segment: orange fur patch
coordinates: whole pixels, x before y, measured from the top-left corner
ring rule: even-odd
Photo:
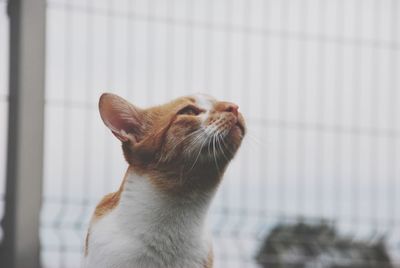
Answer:
[[[105,195],[97,206],[94,214],[96,218],[99,218],[103,216],[113,209],[118,205],[120,198],[121,192],[120,191],[112,193]]]
[[[86,236],[84,248],[84,255],[87,256],[89,248],[90,231],[90,227],[93,223],[94,222],[98,220],[105,215],[110,212],[116,207],[118,206],[124,187],[125,182],[126,182],[129,170],[128,168],[121,185],[118,191],[105,195],[96,207],[93,215],[89,225],[90,225]]]

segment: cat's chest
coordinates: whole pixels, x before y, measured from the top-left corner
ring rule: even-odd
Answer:
[[[127,267],[156,268],[160,267],[183,268],[204,268],[210,252],[210,240],[203,223],[199,218],[204,218],[205,210],[200,206],[183,206],[169,200],[164,199],[150,190],[147,186],[136,183],[132,187],[127,184],[127,191],[123,194],[119,205],[114,210],[95,222],[91,227],[88,245],[87,267],[110,267],[123,268]]]
[[[116,222],[115,215],[111,213],[105,217],[94,225],[91,231],[91,236],[90,247],[88,257],[91,263],[88,267],[116,267],[121,268],[136,267],[151,268],[160,267],[183,268],[190,267],[197,268],[195,267],[203,268],[210,250],[210,245],[205,236],[194,237],[185,231],[183,226],[182,230],[178,230],[181,226],[177,225],[173,227],[150,225],[144,226],[142,221],[133,222],[130,228],[121,228]]]

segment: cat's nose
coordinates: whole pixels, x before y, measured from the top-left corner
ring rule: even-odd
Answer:
[[[238,112],[239,106],[233,103],[229,102],[223,102],[223,111],[229,112],[233,113],[236,117],[238,116]]]

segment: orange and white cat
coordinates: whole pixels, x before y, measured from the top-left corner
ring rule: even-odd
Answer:
[[[179,98],[166,104],[146,109],[140,109],[117,95],[106,93],[101,96],[99,103],[100,115],[105,124],[122,143],[122,147],[125,158],[129,165],[119,190],[104,197],[97,206],[91,221],[85,244],[84,267],[97,268],[208,268],[213,267],[213,257],[212,246],[205,222],[207,211],[227,166],[239,147],[245,134],[245,125],[243,117],[238,111],[238,106],[232,103],[220,101],[206,95],[197,95]]]

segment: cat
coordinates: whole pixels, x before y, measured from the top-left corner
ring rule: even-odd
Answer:
[[[100,115],[104,123],[121,142],[124,156],[129,165],[118,191],[106,195],[97,206],[92,217],[85,242],[83,262],[85,268],[213,268],[213,252],[210,238],[205,222],[207,211],[228,164],[236,153],[246,132],[245,121],[236,104],[217,100],[210,96],[201,94],[179,98],[163,105],[145,109],[139,108],[119,96],[109,93],[104,93],[99,100]]]

